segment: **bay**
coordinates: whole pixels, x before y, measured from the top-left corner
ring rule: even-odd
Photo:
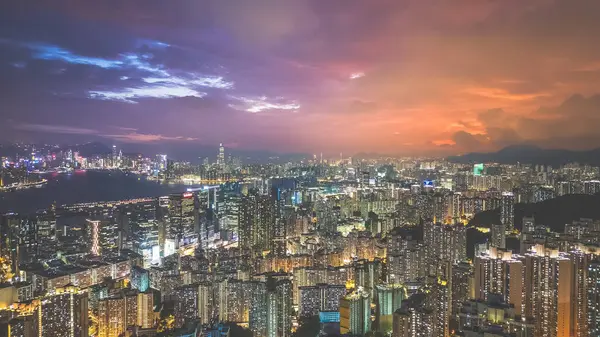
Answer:
[[[58,205],[88,202],[111,201],[147,197],[157,197],[174,193],[180,193],[193,186],[180,184],[168,184],[155,181],[139,175],[117,171],[79,171],[69,174],[55,174],[42,176],[49,181],[43,187],[26,189],[10,192],[0,192],[0,213],[14,212],[21,213],[32,213],[38,210],[48,208],[54,203]]]

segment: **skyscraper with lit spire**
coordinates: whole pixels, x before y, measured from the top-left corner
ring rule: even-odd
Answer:
[[[222,143],[220,143],[219,148],[219,152],[217,160],[217,164],[220,166],[224,166],[225,162],[225,149]]]

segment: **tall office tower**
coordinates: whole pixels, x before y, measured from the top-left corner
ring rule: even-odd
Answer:
[[[501,218],[501,222],[505,227],[506,231],[512,231],[514,228],[514,210],[515,198],[513,193],[509,192],[504,192],[502,195],[500,211]]]
[[[519,256],[514,255],[509,251],[501,250],[491,246],[488,251],[482,253],[474,258],[474,275],[475,299],[487,300],[490,294],[497,294],[501,296],[503,300],[515,306],[515,311],[518,315],[522,314],[524,307],[524,281],[525,273],[523,259]]]
[[[39,337],[54,337],[58,336],[71,337],[88,337],[88,300],[87,293],[71,286],[63,288],[58,288],[54,292],[43,297],[37,311],[39,326]]]
[[[42,216],[38,219],[37,230],[37,238],[39,242],[39,253],[44,255],[54,253],[55,245],[57,241],[56,230],[56,216],[53,214],[47,214],[49,215]]]
[[[99,256],[101,252],[100,234],[101,226],[101,222],[97,220],[87,220],[87,224],[88,236],[90,239],[90,252],[92,255]]]
[[[156,169],[159,171],[163,171],[167,169],[167,155],[165,154],[157,154],[156,157]]]
[[[250,322],[249,327],[257,337],[287,337],[291,336],[292,322],[292,285],[290,280],[282,280],[276,281],[270,277],[266,282],[258,282],[252,294],[252,299],[250,311]]]
[[[491,238],[490,242],[493,247],[504,249],[506,248],[506,228],[504,224],[502,223],[495,223],[491,225]]]
[[[453,317],[457,317],[458,313],[459,313],[463,303],[467,300],[475,297],[474,291],[473,272],[473,267],[470,263],[462,262],[452,266],[451,293],[452,303],[451,312]]]
[[[166,235],[164,254],[166,256],[174,253],[185,236],[193,234],[195,225],[195,206],[194,195],[188,192],[181,194],[173,194],[169,196],[168,205],[168,221],[165,235]]]
[[[127,319],[126,315],[127,311],[126,300],[124,297],[115,297],[113,298],[109,298],[103,299],[98,302],[98,337],[118,337],[126,331],[127,325]]]
[[[403,300],[407,298],[407,290],[402,284],[382,284],[376,286],[377,302],[377,316],[379,325],[378,330],[382,332],[387,333],[392,331],[393,315],[394,312],[401,307]]]
[[[525,317],[533,317],[535,321],[535,336],[570,337],[573,327],[573,283],[574,274],[573,263],[565,253],[560,253],[556,250],[547,249],[542,245],[537,245],[531,252],[525,255],[525,276],[524,280],[526,301],[524,306],[525,310]]]
[[[600,336],[600,260],[596,259],[588,264],[587,271],[587,305],[588,303],[587,312],[587,324],[589,336]]]
[[[269,196],[257,194],[257,191],[252,191],[246,196],[242,197],[240,208],[240,226],[239,230],[240,240],[240,247],[244,249],[250,249],[265,250],[269,249],[276,220],[274,203]]]
[[[221,231],[225,236],[226,240],[237,242],[239,238],[239,222],[240,216],[239,212],[240,202],[240,197],[235,193],[226,191],[222,191],[222,197],[218,205],[218,211]]]
[[[428,337],[433,336],[433,329],[432,325],[433,317],[433,312],[431,308],[427,307],[426,294],[422,293],[416,293],[403,302],[401,308],[395,311],[393,315],[393,324],[392,337]]]
[[[117,166],[117,160],[118,158],[117,149],[116,145],[113,145],[112,148],[112,154],[111,158],[112,166],[115,167]]]
[[[217,165],[221,167],[223,167],[225,164],[225,149],[222,143],[220,143],[219,146],[219,153],[217,159]]]
[[[339,311],[339,306],[340,298],[346,294],[346,288],[342,285],[337,285],[319,284],[315,286],[309,286],[299,287],[300,298],[299,305],[299,315],[302,317],[308,317],[318,315],[320,311]]]
[[[360,288],[359,287],[356,291],[341,298],[340,301],[340,334],[362,335],[371,330],[371,311],[370,307],[371,301],[371,297],[369,293]]]

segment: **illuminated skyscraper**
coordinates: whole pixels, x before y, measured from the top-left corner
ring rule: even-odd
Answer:
[[[504,224],[502,223],[495,223],[491,225],[491,238],[490,242],[493,247],[504,249],[506,248],[506,228]]]
[[[202,324],[209,324],[215,318],[217,314],[215,304],[216,302],[213,284],[211,283],[203,282],[198,285],[198,315]]]
[[[174,313],[175,319],[175,327],[183,327],[186,321],[192,321],[199,318],[199,294],[197,285],[188,285],[180,287],[175,290],[175,296],[176,300]]]
[[[126,331],[128,327],[137,326],[144,328],[149,328],[154,325],[153,298],[153,293],[142,293],[135,291],[125,294],[121,294],[116,296],[103,299],[98,302],[98,337],[119,337]]]
[[[388,254],[387,260],[388,270],[388,281],[392,283],[405,283],[416,282],[421,278],[425,276],[427,270],[426,265],[426,247],[422,244],[414,242],[415,244],[398,253]]]
[[[112,166],[115,167],[117,166],[117,162],[118,158],[117,149],[116,145],[113,145],[112,148],[112,155],[111,159],[112,163]]]
[[[38,328],[37,315],[29,315],[25,316],[21,316],[13,319],[9,321],[8,326],[8,333],[7,337],[35,337],[39,336],[38,332]]]
[[[95,220],[87,220],[88,231],[90,239],[90,252],[92,255],[99,256],[101,251],[100,236],[100,229],[101,231],[100,224],[102,222]]]
[[[271,192],[271,200],[273,204],[273,212],[274,216],[272,233],[270,245],[270,249],[273,254],[277,256],[285,256],[287,253],[287,240],[286,211],[291,209],[285,207],[286,201],[286,195],[291,194],[290,190],[283,190],[279,188],[273,188]]]
[[[587,273],[587,302],[588,306],[587,311],[587,321],[589,336],[600,336],[600,261],[596,260],[588,264]]]
[[[210,323],[217,313],[215,304],[218,299],[215,298],[214,288],[212,283],[203,282],[196,284],[188,285],[180,287],[175,290],[176,305],[175,306],[175,323],[176,327],[182,327],[187,322],[197,319],[199,319],[202,324],[206,324]]]
[[[167,155],[165,154],[157,154],[156,157],[156,170],[161,171],[163,171],[167,169]]]
[[[217,159],[217,165],[221,167],[223,167],[225,164],[225,149],[222,143],[220,143],[219,148],[219,153]]]
[[[127,310],[125,297],[120,297],[108,298],[98,301],[98,337],[118,337],[126,331],[127,325],[127,318],[126,316]]]
[[[451,312],[454,316],[458,315],[463,302],[474,297],[473,267],[470,263],[462,262],[452,266],[452,278],[451,282],[452,294],[452,303]]]
[[[249,317],[249,329],[253,332],[254,336],[261,337],[267,337],[267,319],[268,321],[267,313],[268,309],[267,294],[267,284],[264,282],[260,282],[256,281],[251,283],[251,289]]]
[[[501,218],[501,222],[505,227],[506,231],[512,231],[514,228],[514,211],[515,197],[513,193],[509,192],[504,192],[502,195],[500,211]]]
[[[251,281],[232,280],[225,280],[218,283],[218,302],[219,318],[224,321],[237,322],[249,322],[249,318],[251,307],[251,301],[253,297],[253,292],[258,289],[258,285],[264,285],[264,283]]]
[[[252,191],[246,196],[242,197],[240,206],[239,233],[240,237],[239,244],[242,249],[251,249],[266,250],[270,248],[272,235],[276,220],[274,203],[270,197],[266,195],[261,195],[256,191]]]
[[[64,288],[59,288],[54,292],[42,298],[37,310],[39,326],[39,337],[54,337],[58,336],[71,337],[88,337],[88,300],[87,293],[79,291],[77,288],[69,286]]]
[[[497,294],[501,296],[503,300],[515,306],[515,312],[520,315],[523,311],[525,286],[524,279],[524,263],[522,257],[514,255],[509,251],[501,250],[490,246],[489,250],[475,257],[474,264],[474,276],[475,298],[483,300],[487,300],[490,294]]]
[[[168,213],[168,221],[165,233],[166,237],[166,242],[174,243],[175,249],[177,249],[184,237],[193,234],[195,229],[195,216],[194,214],[195,210],[194,195],[189,192],[181,194],[173,194],[169,196]],[[170,248],[164,247],[165,252],[165,256],[174,253]]]
[[[437,337],[444,337],[449,336],[449,322],[451,306],[450,289],[447,281],[438,277],[437,280],[430,280],[426,288],[427,294],[427,306],[432,309],[433,313],[431,325],[432,327],[432,336]]]
[[[346,288],[342,285],[336,285],[318,284],[320,285],[313,286],[299,287],[300,298],[299,309],[299,315],[303,317],[317,316],[320,311],[339,311],[339,306],[340,298],[346,294]]]
[[[384,284],[376,286],[377,302],[377,314],[379,325],[379,331],[386,333],[392,331],[392,327],[393,313],[401,307],[403,300],[407,298],[406,288],[400,284]]]
[[[432,319],[433,321],[433,311],[426,306],[426,295],[422,293],[418,293],[411,296],[403,302],[401,308],[395,311],[393,315],[393,324],[392,337],[428,337],[433,336]]]
[[[131,278],[130,276],[132,288],[139,290],[141,292],[145,292],[149,287],[149,271],[138,266],[133,266],[131,269]]]
[[[137,326],[141,326],[143,328],[150,328],[154,326],[154,298],[152,292],[141,292],[136,294],[137,308],[137,318],[136,322]]]
[[[428,275],[433,275],[444,276],[449,279],[448,268],[452,264],[461,262],[466,260],[466,229],[462,224],[446,225],[440,223],[426,222],[424,226],[424,242],[427,254],[426,255],[427,259],[425,265],[429,272]]]
[[[560,253],[556,250],[547,249],[541,245],[537,245],[531,252],[525,255],[525,276],[524,280],[525,290],[525,316],[535,318],[535,336],[566,337],[572,336],[574,307],[572,302],[573,298],[574,274],[573,263],[565,253]]]
[[[353,293],[343,297],[340,301],[340,334],[362,335],[371,330],[371,308],[370,310],[371,298],[369,293],[365,292],[360,288]]]
[[[254,333],[256,337],[287,337],[291,336],[292,322],[292,286],[291,281],[287,280],[276,281],[268,278],[267,282],[256,282],[256,288],[253,290],[250,311],[250,321],[249,327]]]
[[[375,285],[380,284],[383,271],[381,260],[377,259],[372,261],[364,260],[357,261],[354,266],[354,276],[355,286],[363,288],[364,291],[369,293],[370,297],[374,299],[375,293]]]
[[[238,241],[239,237],[239,230],[240,214],[239,212],[241,199],[237,194],[226,191],[219,191],[223,194],[217,205],[221,230],[225,235],[225,239],[229,241]]]

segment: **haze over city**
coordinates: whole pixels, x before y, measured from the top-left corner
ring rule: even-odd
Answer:
[[[423,1],[168,1],[87,2],[63,1],[4,1],[0,6],[0,141],[71,142],[98,140],[135,149],[149,143],[154,147],[226,146],[233,149],[315,153],[457,154],[474,151],[493,151],[512,144],[532,144],[547,148],[588,149],[600,146],[597,111],[600,106],[600,46],[598,42],[600,2],[591,0]]]

